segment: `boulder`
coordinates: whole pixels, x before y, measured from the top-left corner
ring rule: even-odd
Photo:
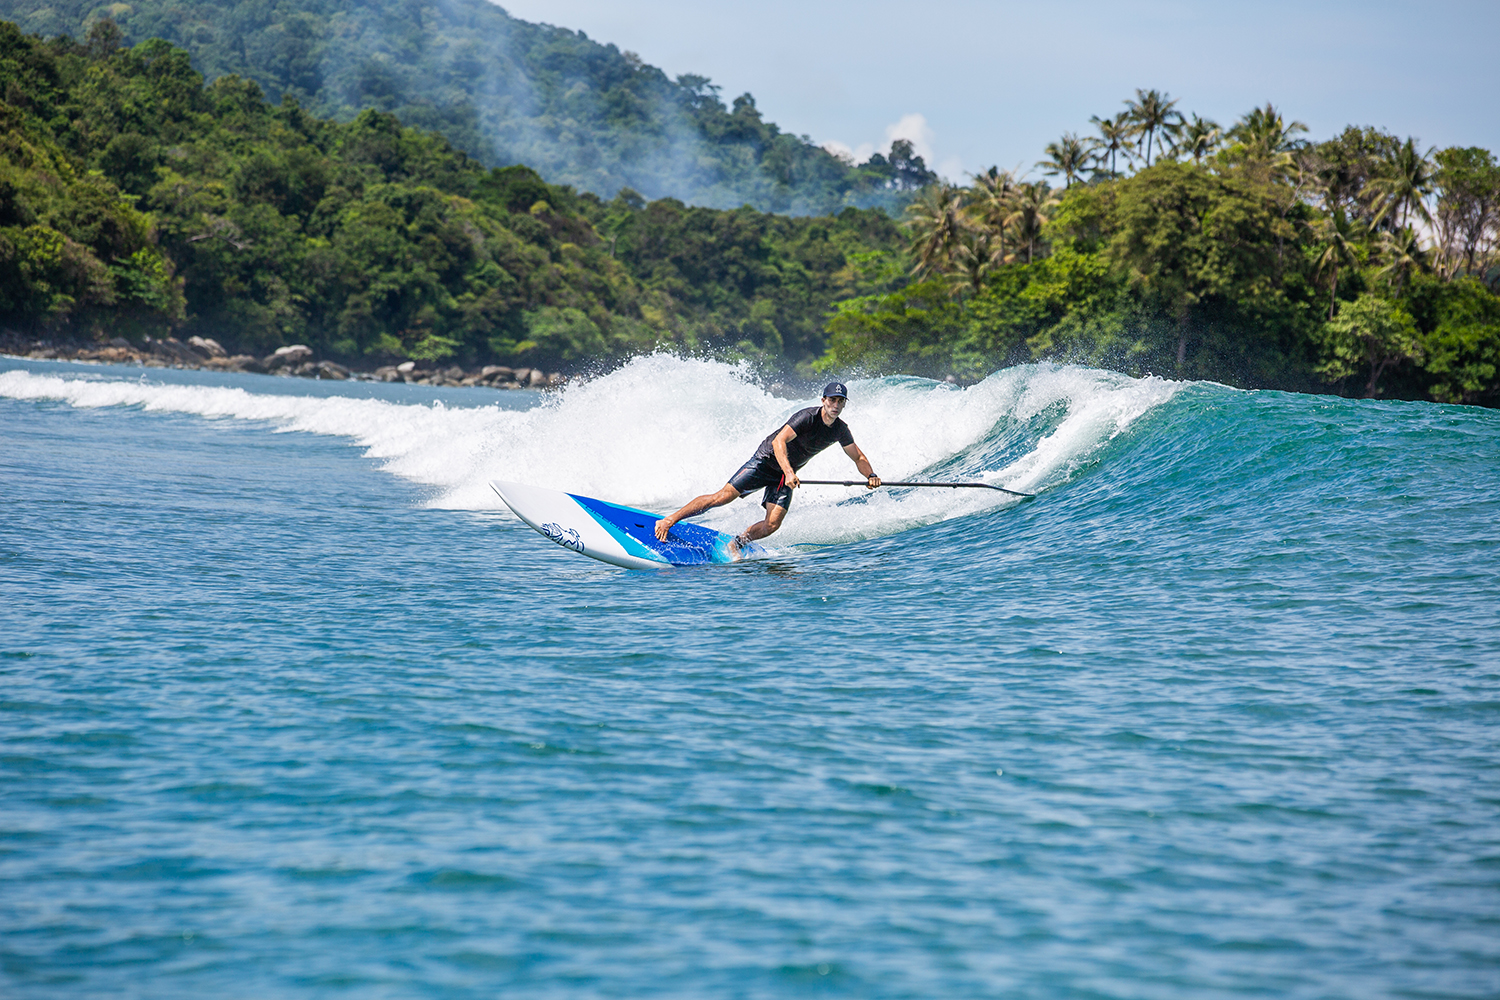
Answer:
[[[508,366],[490,365],[480,369],[480,379],[487,382],[502,381],[510,381],[514,376],[514,371]]]
[[[395,370],[404,375],[413,372],[417,367],[415,361],[409,360],[395,366]]]
[[[395,366],[381,366],[375,370],[374,375],[377,380],[384,382],[394,382],[400,380],[400,374]]]
[[[226,368],[233,370],[255,373],[265,373],[267,369],[260,359],[250,355],[241,354],[225,359]]]
[[[525,384],[530,388],[540,388],[547,384],[547,375],[539,369],[532,369],[529,374]]]
[[[182,364],[198,365],[205,358],[175,338],[154,339],[147,337],[147,343],[151,353],[161,359]]]
[[[346,380],[350,377],[349,369],[330,361],[325,360],[316,365],[316,377],[321,379]]]
[[[122,337],[113,337],[108,343],[108,346],[112,348],[129,348],[132,346],[128,340]]]
[[[199,336],[192,336],[188,340],[186,345],[208,358],[227,358],[227,352],[216,340]]]
[[[447,379],[454,382],[458,382],[466,377],[466,373],[462,367],[456,365],[450,367],[443,371],[443,376]]]
[[[262,361],[268,371],[275,371],[285,367],[295,367],[307,362],[311,358],[313,351],[304,345],[291,345],[277,349],[273,354],[266,357]]]

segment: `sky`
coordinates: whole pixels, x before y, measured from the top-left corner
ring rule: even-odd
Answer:
[[[822,0],[760,0],[754,4],[707,0],[505,0],[500,5],[516,18],[584,31],[591,39],[635,52],[673,77],[689,72],[712,78],[726,104],[742,92],[752,92],[765,119],[788,131],[863,159],[895,138],[909,138],[931,168],[957,182],[992,165],[1029,170],[1047,145],[1068,131],[1089,134],[1091,115],[1113,116],[1139,88],[1159,88],[1180,101],[1176,107],[1229,125],[1252,107],[1271,102],[1288,117],[1306,123],[1311,139],[1331,137],[1349,124],[1375,125],[1428,146],[1476,145],[1500,152],[1500,0],[1429,0],[1425,3],[1335,0],[1060,0],[1046,4],[972,0],[826,2]]]

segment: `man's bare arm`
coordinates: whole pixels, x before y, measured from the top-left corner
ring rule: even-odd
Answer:
[[[774,438],[772,444],[773,453],[782,469],[785,477],[785,483],[794,490],[800,486],[800,480],[790,462],[787,444],[797,436],[795,431],[788,425],[784,425]]]
[[[867,488],[873,489],[881,486],[881,480],[874,472],[869,461],[857,444],[852,443],[844,447],[845,452],[855,463],[858,470],[867,480]]]

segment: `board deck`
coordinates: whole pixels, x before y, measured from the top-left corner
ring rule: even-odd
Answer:
[[[489,484],[513,512],[536,531],[567,549],[612,564],[632,569],[729,563],[739,560],[729,552],[730,535],[686,521],[674,525],[666,542],[659,541],[653,532],[660,515],[588,497],[516,483],[493,481]],[[753,543],[742,548],[739,558],[752,558],[765,552]]]

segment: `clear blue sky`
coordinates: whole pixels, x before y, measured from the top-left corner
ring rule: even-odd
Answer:
[[[630,50],[673,76],[694,72],[712,78],[726,101],[749,90],[768,121],[821,143],[834,142],[858,153],[888,146],[891,136],[914,138],[931,165],[954,180],[992,165],[1029,167],[1063,131],[1090,132],[1089,116],[1114,114],[1137,87],[1163,89],[1180,100],[1178,107],[1229,124],[1251,107],[1269,101],[1322,139],[1350,124],[1373,124],[1429,145],[1479,145],[1500,152],[1500,1],[1281,0],[1241,2],[1188,0],[1069,0],[1047,3],[963,0],[831,2],[782,0],[731,3],[724,0],[507,0],[500,5],[516,17],[585,31],[591,38]]]

